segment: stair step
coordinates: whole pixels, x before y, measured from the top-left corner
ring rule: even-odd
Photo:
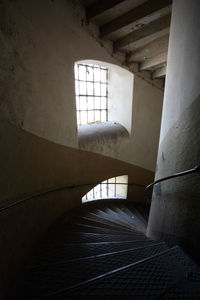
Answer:
[[[112,216],[110,217],[124,225],[129,226],[127,227],[134,228],[136,230],[140,229],[139,228],[138,223],[134,222],[131,222],[131,218],[129,219],[125,218],[124,215],[120,214],[116,212],[110,208],[108,208],[105,210],[105,214],[106,212],[108,216]]]
[[[71,229],[71,231],[76,231],[88,233],[95,233],[99,234],[101,233],[105,234],[109,234],[120,235],[132,237],[135,233],[125,233],[120,232],[117,230],[104,228],[93,226],[88,225],[80,223],[77,223],[70,227],[69,230]],[[138,232],[139,236],[140,235],[142,234]]]
[[[132,234],[133,231],[125,228],[120,227],[122,226],[117,226],[114,224],[106,223],[101,220],[101,221],[96,220],[84,217],[83,218],[85,223],[89,225],[92,224],[90,225],[98,226],[102,228],[113,229],[119,231],[117,232]]]
[[[146,225],[145,227],[143,223],[141,226],[141,223],[139,219],[135,216],[133,217],[135,218],[130,217],[129,215],[124,212],[124,210],[123,210],[118,207],[115,207],[115,206],[111,209],[115,210],[116,213],[120,216],[129,224],[130,224],[136,228],[141,231],[146,232]]]
[[[29,299],[32,299],[29,297],[38,297],[38,293],[42,296],[48,296],[47,291],[48,286],[48,294],[50,290],[50,294],[56,292],[61,289],[71,289],[73,286],[82,284],[82,283],[95,278],[106,274],[123,267],[123,268],[140,260],[159,253],[166,249],[166,245],[162,243],[160,244],[132,250],[122,253],[119,255],[116,253],[105,256],[89,258],[90,259],[81,260],[70,262],[67,261],[60,264],[40,264],[29,270],[30,278],[26,277],[26,291]],[[31,296],[28,291],[31,289]]]
[[[16,294],[18,299],[47,299],[51,300],[56,299],[148,299],[192,299],[200,299],[200,268],[178,247],[169,248],[164,242],[158,242],[147,238],[144,233],[146,229],[146,222],[139,210],[135,209],[132,203],[110,202],[107,207],[104,203],[85,207],[72,211],[52,226],[44,238],[31,263],[25,268],[24,279],[20,290]]]
[[[104,222],[105,224],[109,224],[116,227],[116,228],[120,228],[125,230],[129,230],[130,232],[134,231],[134,229],[120,224],[115,222],[113,222],[113,220],[106,218],[108,217],[102,216],[101,216],[98,214],[93,213],[89,212],[88,215],[89,217],[95,219],[93,220],[98,220]]]
[[[73,221],[75,222],[83,224],[83,225],[93,227],[105,229],[118,232],[120,234],[125,234],[132,235],[133,233],[133,231],[132,231],[115,226],[117,225],[104,223],[103,222],[102,220],[100,221],[85,217],[79,217],[75,218],[74,216]]]
[[[174,257],[174,254],[180,250],[177,246],[173,248],[139,261],[123,268],[116,269],[114,272],[109,272],[103,276],[99,276],[99,277],[79,285],[75,285],[72,289],[59,290],[48,299],[54,300],[59,295],[71,297],[71,300],[75,297],[82,299],[85,297],[92,297],[96,299],[96,297],[112,297],[115,299],[160,299],[163,293],[168,293],[171,288],[176,284],[187,280],[183,271],[184,269],[182,265],[180,265]],[[172,299],[179,299],[175,297]],[[192,286],[189,285],[188,288]],[[199,298],[199,294],[197,294]]]
[[[122,222],[118,220],[115,220],[117,219],[104,212],[99,210],[96,210],[98,211],[94,214],[93,212],[92,214],[97,217],[101,217],[102,218],[108,222],[112,222],[112,223],[122,227],[130,230],[135,230],[136,232],[137,228],[135,228],[124,222]]]
[[[49,247],[48,243],[45,248],[41,249],[39,255],[41,261],[46,261],[44,260],[50,261],[55,260],[59,258],[62,260],[66,260],[66,256],[69,260],[83,258],[88,256],[103,254],[107,252],[113,252],[136,248],[140,247],[144,247],[153,245],[158,244],[158,242],[150,240],[134,240],[136,241],[122,242],[115,242],[111,243],[107,242],[97,243],[81,243],[63,244],[62,247],[57,248],[55,244],[54,247]]]
[[[126,207],[127,210],[135,215],[142,223],[143,224],[147,225],[147,221],[138,210],[139,209],[135,208],[134,207],[131,203],[127,203],[125,207]]]

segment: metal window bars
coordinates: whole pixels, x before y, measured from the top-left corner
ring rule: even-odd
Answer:
[[[95,123],[108,121],[108,69],[102,66],[90,64],[76,63],[75,66],[75,84],[76,100],[77,122],[78,125],[91,124]]]
[[[125,176],[121,176],[115,177],[108,179],[97,185],[86,194],[82,197],[83,201],[95,200],[96,199],[115,198],[121,198],[126,199],[127,195],[128,183],[128,177],[126,174]]]

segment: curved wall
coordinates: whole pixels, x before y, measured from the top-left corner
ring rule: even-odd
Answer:
[[[123,55],[113,55],[111,45],[107,42],[103,44],[98,42],[98,32],[95,26],[86,27],[84,10],[77,0],[43,1],[28,1],[24,0],[14,1],[2,0],[0,4],[0,14],[2,25],[0,29],[0,39],[2,46],[0,50],[0,63],[1,67],[0,78],[1,83],[0,98],[0,116],[18,127],[51,141],[68,146],[78,148],[75,99],[74,76],[74,62],[87,59],[102,61],[115,65],[122,66]],[[134,99],[132,108],[127,109],[127,95],[123,103],[121,98],[119,109],[123,112],[123,120],[116,120],[125,124],[130,132],[132,126],[132,133],[127,144],[120,138],[118,150],[116,150],[116,142],[104,144],[103,150],[97,146],[93,151],[147,168],[154,170],[156,158],[163,92],[135,76]],[[111,92],[116,99],[116,89]],[[144,160],[140,157],[141,153],[145,156]],[[148,148],[149,157],[145,154]],[[129,89],[133,91],[133,85]],[[117,109],[113,106],[113,112]],[[151,130],[151,136],[148,135]]]
[[[43,196],[37,196],[19,205],[0,212],[0,243],[1,247],[0,266],[0,297],[4,299],[5,294],[9,289],[13,290],[12,279],[16,283],[16,277],[19,278],[21,270],[26,262],[30,257],[30,253],[34,251],[34,247],[51,224],[69,210],[81,204],[81,200],[82,196],[98,183],[108,178],[117,176],[126,173],[129,177],[129,183],[135,183],[136,185],[131,186],[128,192],[128,198],[140,202],[146,201],[144,194],[144,186],[153,180],[153,173],[145,169],[114,159],[97,154],[60,145],[54,143],[38,137],[19,129],[5,121],[0,121],[0,139],[1,143],[0,154],[1,175],[0,188],[1,199],[0,202],[0,207],[28,196],[33,195],[53,189],[61,187],[68,186],[68,188],[52,193],[48,193]]]
[[[185,0],[174,0],[173,4],[172,17],[169,46],[169,51],[163,113],[162,119],[161,134],[157,164],[156,179],[189,169],[199,164],[200,152],[200,87],[199,83],[200,47],[200,37],[199,33],[200,21],[199,15],[200,7],[200,1],[194,0],[189,2]],[[200,229],[199,214],[200,216],[200,191],[199,187],[200,183],[200,179],[198,174],[193,174],[188,176],[170,180],[157,185],[154,189],[154,195],[150,215],[148,230],[148,235],[155,238],[163,238],[169,241],[180,244],[195,257],[199,259],[200,243],[198,238]]]

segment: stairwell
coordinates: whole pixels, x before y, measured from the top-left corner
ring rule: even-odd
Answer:
[[[145,236],[147,221],[140,211],[140,207],[132,202],[124,201],[96,201],[98,202],[85,205],[67,214],[51,227],[40,246],[32,261],[25,269],[23,279],[18,289],[16,299],[200,299],[200,269],[184,252],[179,246],[170,247],[163,242],[150,239]]]

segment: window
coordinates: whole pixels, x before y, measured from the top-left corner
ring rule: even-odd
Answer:
[[[74,63],[75,85],[76,113],[77,117],[77,129],[79,133],[81,129],[87,131],[93,127],[96,132],[99,130],[99,126],[108,121],[113,123],[117,123],[123,126],[128,132],[130,135],[132,128],[132,113],[133,91],[134,78],[133,74],[124,68],[107,62],[87,59],[88,60],[80,60]]]
[[[89,201],[100,199],[113,198],[119,198],[126,199],[127,197],[128,182],[128,178],[127,174],[122,176],[114,177],[106,180],[96,186],[87,193],[82,199],[82,203]]]
[[[76,100],[77,122],[78,125],[92,124],[102,122],[108,121],[108,69],[105,67],[99,65],[93,64],[75,63],[75,84]]]

